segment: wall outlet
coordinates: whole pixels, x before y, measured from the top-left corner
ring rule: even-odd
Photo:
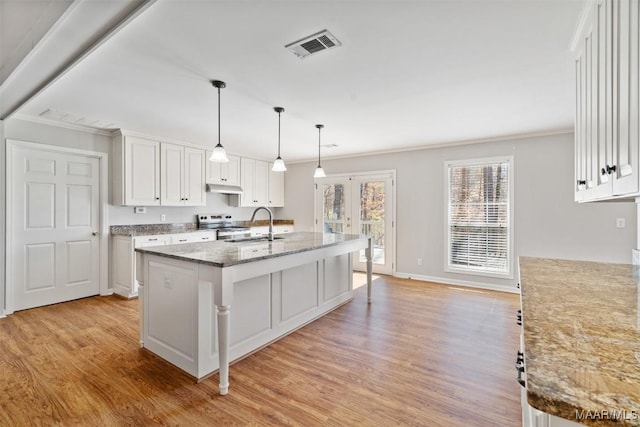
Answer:
[[[161,222],[165,222],[166,220],[166,216],[165,214],[161,214],[160,219]]]
[[[625,228],[626,224],[625,222],[625,218],[617,218],[616,221],[616,228]]]
[[[422,258],[418,258],[417,260],[417,264],[418,266],[422,266],[423,265],[423,261]]]
[[[134,213],[137,214],[145,214],[146,212],[146,207],[134,207]]]

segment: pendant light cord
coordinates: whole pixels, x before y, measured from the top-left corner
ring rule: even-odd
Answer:
[[[221,143],[221,133],[220,129],[221,127],[221,123],[220,104],[220,88],[219,86],[217,87],[218,93],[218,145],[222,144]]]
[[[280,131],[281,127],[280,120],[281,113],[282,112],[278,111],[278,158],[280,158]]]
[[[321,143],[321,139],[320,135],[321,131],[321,127],[318,127],[319,136],[318,151],[318,167],[322,166],[321,165],[320,160],[321,159],[320,154],[321,148],[320,150]]]

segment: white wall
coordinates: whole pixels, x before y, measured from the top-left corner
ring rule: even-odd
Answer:
[[[573,134],[556,135],[431,149],[321,161],[326,173],[333,174],[393,169],[397,171],[396,189],[397,205],[397,257],[396,270],[398,275],[450,283],[481,285],[512,289],[516,281],[444,272],[445,254],[445,161],[508,155],[514,155],[514,224],[515,255],[627,263],[631,262],[631,249],[635,246],[636,226],[635,204],[622,202],[579,204],[573,202]],[[285,182],[285,192],[288,200],[296,200],[296,204],[288,203],[282,212],[282,216],[295,219],[296,230],[311,230],[313,226],[313,173],[316,163],[289,164]],[[626,218],[626,229],[615,229],[616,218]],[[423,258],[423,266],[417,266],[417,258]]]

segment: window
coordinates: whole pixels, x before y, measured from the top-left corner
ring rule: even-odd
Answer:
[[[512,158],[501,158],[447,163],[448,222],[447,231],[447,270],[491,275],[510,276],[512,227],[511,222],[511,185]]]

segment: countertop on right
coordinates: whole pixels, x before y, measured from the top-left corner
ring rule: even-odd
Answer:
[[[640,426],[640,301],[638,267],[633,265],[519,257],[528,401],[530,405],[544,412],[588,425],[599,426]],[[589,413],[595,416],[578,419]]]

